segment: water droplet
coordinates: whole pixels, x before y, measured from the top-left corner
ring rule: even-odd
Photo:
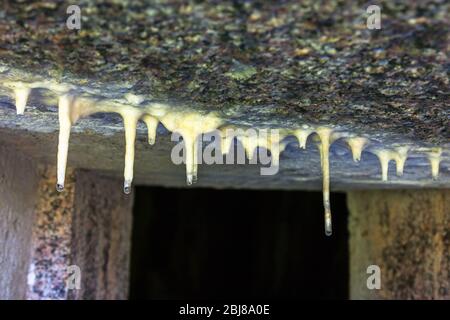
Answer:
[[[56,189],[59,193],[60,192],[64,191],[64,185],[62,184],[56,184]]]
[[[195,174],[187,174],[187,185],[189,186],[196,183],[197,181],[197,175]]]
[[[330,213],[329,211],[325,213],[325,235],[327,236],[331,236],[332,234],[332,222],[331,211]]]
[[[124,183],[123,192],[128,195],[129,194],[131,193],[131,181],[124,181]]]

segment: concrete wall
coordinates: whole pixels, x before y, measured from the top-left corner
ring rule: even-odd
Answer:
[[[27,299],[126,299],[128,295],[132,213],[133,195],[123,195],[120,181],[100,176],[93,172],[80,170],[68,173],[66,180],[66,189],[60,194],[55,189],[56,179],[54,173],[54,168],[46,171],[40,183],[39,198],[37,202],[35,223],[33,228],[32,259],[29,271],[29,282]],[[74,266],[80,273],[79,288],[69,288],[69,280],[74,286]]]
[[[32,160],[14,148],[8,147],[4,145],[0,145],[0,299],[20,299],[25,298],[27,273],[29,258],[34,211],[37,189],[39,178],[35,165]]]
[[[354,299],[450,299],[450,190],[392,190],[390,191],[357,191],[348,193],[348,204],[350,212],[349,226],[350,230],[350,296]],[[380,267],[381,288],[371,290],[367,289],[367,278],[375,272],[367,273],[368,265],[376,265]]]
[[[18,150],[3,144],[0,148],[0,299],[124,299],[128,297],[133,195],[124,195],[122,191],[122,181],[103,177],[91,171],[68,171],[65,191],[59,194],[55,189],[55,168],[38,167],[34,161]],[[68,287],[72,274],[70,267],[80,268],[80,289]]]

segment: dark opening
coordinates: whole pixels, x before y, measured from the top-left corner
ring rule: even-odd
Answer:
[[[348,299],[348,249],[347,212],[345,194],[331,193],[334,233],[332,237],[324,236],[322,197],[321,192],[281,191],[217,190],[209,189],[180,189],[137,187],[135,197],[131,268],[130,299],[185,299],[252,298]]]

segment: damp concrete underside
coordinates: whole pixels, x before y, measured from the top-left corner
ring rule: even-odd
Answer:
[[[103,101],[115,101],[131,93],[150,103],[155,101],[193,110],[218,113],[224,124],[247,128],[296,128],[306,124],[315,127],[331,127],[345,136],[332,143],[329,154],[331,190],[394,188],[450,187],[449,93],[449,33],[448,4],[437,2],[408,5],[386,3],[386,15],[382,31],[371,31],[364,28],[363,4],[354,1],[338,5],[333,1],[318,7],[307,1],[299,6],[297,1],[286,1],[279,4],[239,5],[226,2],[222,4],[154,2],[150,5],[132,1],[127,4],[115,1],[103,1],[95,8],[87,2],[79,2],[86,15],[81,31],[67,31],[59,16],[64,14],[61,3],[30,4],[26,1],[18,6],[5,6],[0,13],[6,18],[1,20],[0,79],[0,142],[26,153],[32,160],[43,164],[56,165],[59,125],[57,92],[37,87],[30,92],[23,115],[17,115],[13,91],[4,81],[21,81],[28,83],[45,80],[72,85],[79,94],[92,94]],[[288,146],[280,155],[280,170],[275,176],[260,176],[260,165],[199,165],[197,186],[223,188],[292,189],[319,190],[323,187],[320,155],[312,134],[307,141],[306,149],[299,148],[299,141],[291,134],[284,139]],[[123,121],[119,114],[101,112],[79,119],[72,128],[67,165],[76,168],[96,170],[107,176],[123,177],[125,144]],[[186,186],[185,166],[173,164],[169,155],[175,143],[170,140],[171,132],[159,123],[155,145],[148,145],[146,124],[138,123],[134,167],[134,184],[169,186]],[[409,148],[403,174],[397,177],[394,160],[390,162],[387,181],[383,181],[378,152],[405,146]],[[347,140],[348,136],[364,137],[371,140],[358,162],[354,162]],[[427,151],[440,148],[439,178],[433,180]],[[113,26],[104,28],[110,18],[115,18]],[[143,107],[133,102],[135,108]]]

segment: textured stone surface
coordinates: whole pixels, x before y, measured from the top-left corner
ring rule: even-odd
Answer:
[[[28,286],[26,298],[32,300],[48,299],[57,300],[63,300],[67,299],[69,291],[67,287],[68,266],[72,265],[71,259],[72,225],[72,207],[74,203],[74,199],[75,185],[73,172],[68,172],[67,180],[71,182],[66,189],[64,193],[58,193],[55,188],[56,180],[54,170],[48,169],[40,170],[40,178],[32,231],[32,242],[29,251],[31,254],[31,259],[28,271]]]
[[[56,182],[54,170],[43,170],[36,210],[36,219],[33,228],[33,241],[24,254],[31,253],[31,260],[28,272],[28,284],[27,299],[126,299],[128,295],[128,284],[131,239],[132,208],[133,196],[122,195],[121,189],[115,187],[121,182],[106,178],[100,177],[94,173],[85,171],[77,171],[68,173],[68,186],[63,193],[57,193],[54,187]],[[80,271],[80,290],[69,289],[67,280],[74,274],[69,271],[69,266],[77,266]]]
[[[450,244],[450,190],[440,190],[398,191],[357,191],[348,193],[348,204],[350,212],[349,226],[350,234],[350,276],[351,298],[356,299],[450,299],[450,256],[449,252]],[[381,272],[381,290],[367,290],[366,281],[369,276],[365,270],[371,265],[379,265]]]
[[[27,270],[29,262],[29,255],[31,243],[31,234],[34,217],[34,208],[36,197],[36,192],[39,180],[36,167],[32,161],[18,151],[0,144],[0,263],[0,299],[25,299],[27,276]]]
[[[66,5],[61,1],[23,1],[17,6],[5,1],[2,12],[4,16],[0,24],[2,44],[0,60],[12,65],[60,80],[71,79],[75,82],[88,80],[108,84],[123,80],[133,85],[131,90],[154,99],[174,100],[211,109],[231,110],[238,108],[247,111],[268,107],[274,115],[294,115],[309,121],[321,121],[355,125],[359,123],[363,128],[392,129],[415,138],[436,139],[449,134],[445,109],[448,96],[449,5],[444,1],[399,2],[381,1],[383,17],[381,30],[369,30],[366,26],[366,1],[329,1],[320,4],[315,1],[252,2],[212,1],[199,2],[175,1],[79,1],[83,17],[81,31],[69,31],[64,24]]]
[[[394,186],[424,186],[449,187],[449,162],[449,4],[445,1],[382,1],[382,30],[366,29],[366,1],[328,1],[324,4],[313,1],[252,2],[212,1],[199,2],[143,1],[79,1],[83,18],[80,32],[65,28],[66,3],[58,1],[22,1],[18,5],[6,0],[0,10],[0,58],[2,77],[6,77],[10,66],[28,72],[23,81],[31,81],[37,77],[95,88],[97,95],[106,98],[116,98],[130,92],[144,95],[147,101],[156,101],[218,112],[232,123],[252,126],[291,127],[304,123],[336,125],[344,131],[370,135],[374,140],[373,147],[395,143],[444,147],[441,179],[431,182],[427,160],[417,152],[407,161],[404,178],[393,177]],[[299,188],[316,189],[320,187],[319,155],[313,146],[306,152],[298,150],[294,141],[282,155],[281,172],[274,177],[260,177],[258,169],[240,166],[200,166],[199,185],[220,187]],[[54,165],[57,123],[55,101],[44,89],[34,94],[24,117],[15,117],[10,91],[0,85],[0,126],[3,140],[17,144],[37,158]],[[119,176],[122,171],[123,137],[120,117],[98,115],[78,122],[72,139],[69,166],[104,170],[106,174]],[[167,135],[160,139],[154,147],[145,146],[142,127],[137,145],[136,182],[146,184],[183,185],[184,180],[183,168],[177,168],[170,163],[171,144]],[[348,150],[339,142],[332,149],[331,160],[332,188],[342,189],[393,186],[379,181],[379,165],[373,154],[364,153],[361,164],[353,164]]]
[[[129,283],[129,269],[131,249],[131,236],[133,196],[123,194],[121,189],[116,187],[117,181],[112,179],[99,177],[91,172],[77,171],[75,178],[79,189],[75,193],[72,230],[72,263],[79,266],[83,275],[80,290],[72,290],[68,297],[72,299],[127,299]]]

